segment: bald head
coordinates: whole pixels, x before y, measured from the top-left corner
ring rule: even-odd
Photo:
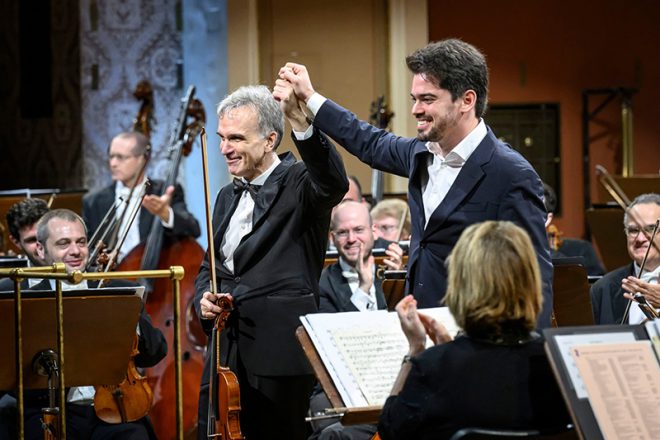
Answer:
[[[364,251],[363,255],[366,260],[371,253],[373,247],[374,239],[370,214],[366,205],[355,201],[344,201],[337,206],[333,213],[331,221],[331,232],[332,238],[340,256],[351,266],[355,266],[358,260],[360,248]]]

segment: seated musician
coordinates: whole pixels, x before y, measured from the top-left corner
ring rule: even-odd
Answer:
[[[374,235],[372,231],[372,222],[367,205],[355,201],[345,200],[334,208],[330,223],[331,237],[337,249],[339,257],[338,261],[323,270],[319,281],[320,297],[319,312],[324,313],[349,312],[360,311],[365,312],[387,308],[381,285],[382,281],[376,275],[376,267],[371,253],[374,243]],[[376,430],[376,425],[366,425],[344,426],[331,418],[313,423],[314,432],[310,439],[322,440],[335,438],[362,439],[369,440]],[[395,243],[390,243],[386,251],[387,257],[382,261],[388,269],[399,270],[402,266],[403,250]],[[310,409],[313,416],[332,406],[324,392],[317,385],[310,400]]]
[[[375,205],[371,210],[371,215],[376,237],[391,241],[409,240],[411,233],[411,221],[410,212],[406,202],[400,199],[385,199]],[[400,224],[403,216],[403,225]]]
[[[86,195],[83,199],[82,215],[88,228],[92,232],[97,229],[105,215],[114,203],[119,203],[120,197],[126,200],[130,194],[129,212],[140,202],[141,192],[145,184],[144,167],[149,158],[150,148],[148,138],[139,132],[123,132],[114,137],[108,149],[109,166],[114,183],[96,192]],[[146,193],[135,221],[130,224],[129,232],[119,254],[118,262],[137,245],[147,239],[154,215],[160,218],[165,229],[165,238],[190,237],[197,237],[201,234],[199,224],[192,214],[187,211],[183,191],[180,186],[164,188],[164,181],[150,179],[151,185],[147,186]],[[130,222],[129,215],[122,216],[124,205],[116,211],[116,218],[121,220],[121,231]]]
[[[442,324],[417,311],[416,299],[408,295],[395,307],[410,348],[380,417],[378,431],[383,440],[396,439],[447,439],[461,428],[474,427],[497,429],[537,429],[543,431],[565,429],[570,420],[566,408],[544,352],[543,341],[534,330],[542,301],[540,271],[530,239],[524,230],[510,222],[489,221],[469,226],[462,234],[449,257],[447,294],[445,301],[462,332],[453,341]],[[426,334],[436,345],[425,350]]]
[[[37,221],[48,211],[48,207],[45,201],[35,198],[26,198],[11,206],[5,215],[9,230],[9,237],[12,242],[28,260],[30,266],[42,266],[45,264],[39,258],[37,254]],[[8,279],[4,279],[0,281],[0,291],[6,291],[13,290],[14,284],[12,280]],[[36,284],[39,280],[31,279],[27,279],[22,282],[23,289]]]
[[[557,199],[556,194],[552,187],[543,182],[544,192],[544,203],[547,211],[546,230],[548,234],[551,254],[552,258],[573,257],[581,257],[588,275],[595,276],[603,275],[605,270],[592,244],[588,241],[574,238],[564,238],[560,236],[561,234],[552,222],[554,218],[554,213],[557,207]]]
[[[87,231],[81,218],[73,212],[65,209],[58,209],[47,212],[40,220],[37,227],[37,254],[48,265],[58,262],[64,263],[67,271],[84,270],[88,259]],[[110,424],[101,421],[96,415],[92,404],[95,391],[93,387],[76,387],[68,390],[66,411],[67,419],[67,436],[76,439],[144,439],[155,438],[148,417],[132,423]],[[140,354],[134,358],[136,366],[145,368],[155,365],[166,355],[167,347],[163,334],[152,326],[149,316],[143,311],[138,322],[139,343],[138,347]],[[49,405],[47,392],[35,390],[25,393],[25,421],[26,439],[43,439],[44,435],[40,421],[42,408]],[[94,288],[98,281],[84,281],[76,286],[63,283],[63,290]],[[55,286],[54,280],[44,280],[32,290],[54,290]],[[119,287],[134,286],[136,284],[121,280],[114,280],[107,283],[107,287]]]
[[[653,247],[650,241],[655,222],[660,216],[660,194],[649,193],[636,197],[628,207],[624,215],[624,229],[627,239],[627,249],[632,262],[627,265],[609,272],[593,285],[590,292],[595,324],[638,324],[646,318],[640,308],[634,304],[630,306],[628,315],[624,317],[632,293],[642,293],[651,306],[660,309],[660,285],[658,279],[660,271],[660,236],[656,235]],[[640,270],[648,250],[648,255],[645,262],[643,271],[640,275]]]

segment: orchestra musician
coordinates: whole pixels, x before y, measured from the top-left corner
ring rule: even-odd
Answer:
[[[660,194],[648,193],[636,197],[627,208],[624,214],[624,232],[627,238],[627,249],[632,262],[627,265],[607,273],[591,287],[591,299],[595,324],[638,324],[646,318],[640,309],[634,303],[629,309],[626,322],[622,322],[632,294],[639,292],[644,296],[651,306],[660,309],[660,286],[658,278],[660,271],[660,236],[656,235],[653,246],[650,241],[655,222],[660,218]],[[648,250],[648,254],[644,266],[644,270],[640,275],[640,269]]]
[[[354,114],[314,91],[306,66],[289,62],[279,70],[280,78],[292,83],[297,97],[304,102],[313,114],[313,125],[327,134],[362,161],[374,168],[409,178],[408,202],[411,210],[412,227],[407,288],[422,308],[438,306],[446,291],[446,277],[445,260],[464,229],[471,224],[486,220],[509,220],[523,227],[532,239],[542,274],[544,302],[538,321],[539,327],[549,327],[551,322],[553,269],[544,225],[546,214],[542,199],[543,191],[540,179],[530,164],[517,152],[499,140],[486,125],[483,118],[487,103],[488,85],[488,71],[484,55],[472,45],[455,38],[431,43],[406,58],[407,64],[413,75],[411,94],[413,101],[412,114],[417,119],[417,139],[400,137],[359,120]]]
[[[402,329],[409,343],[409,349],[379,419],[378,432],[383,440],[433,440],[450,438],[458,429],[469,427],[492,429],[531,429],[548,432],[565,430],[570,419],[560,391],[545,354],[543,339],[535,330],[537,317],[543,301],[539,268],[530,239],[523,229],[510,222],[502,221],[489,221],[469,226],[460,237],[449,257],[446,303],[462,332],[453,340],[441,323],[417,310],[417,301],[411,296],[404,297],[396,306]],[[425,349],[427,333],[436,346]]]
[[[338,261],[323,270],[319,281],[320,293],[319,313],[353,312],[358,311],[366,312],[385,309],[387,305],[382,291],[382,281],[376,274],[376,267],[372,253],[374,238],[371,219],[367,205],[355,201],[345,200],[333,209],[330,226],[331,236],[338,252]],[[376,426],[369,424],[365,425],[345,426],[331,419],[313,422],[314,433],[310,439],[327,440],[339,435],[344,438],[369,440],[376,430]],[[403,250],[393,241],[386,250],[387,257],[383,261],[387,268],[393,270],[400,270],[403,265]],[[310,410],[313,415],[332,406],[324,392],[317,385],[310,399]]]
[[[37,225],[37,254],[48,265],[59,262],[64,263],[68,272],[85,269],[88,257],[87,232],[82,218],[70,210],[58,209],[46,212]],[[83,439],[154,439],[153,429],[147,417],[131,423],[111,424],[105,423],[96,416],[92,403],[94,398],[94,387],[73,387],[67,391],[67,433],[70,438]],[[153,366],[165,356],[167,348],[163,333],[152,326],[149,316],[143,311],[138,322],[139,348],[140,353],[135,359],[136,366],[145,368]],[[25,403],[25,427],[26,439],[39,439],[44,438],[43,430],[40,422],[42,408],[48,406],[48,395],[43,389],[26,392]],[[98,281],[84,281],[74,286],[63,281],[63,290],[95,288]],[[45,279],[30,290],[55,290],[55,281]],[[110,287],[136,286],[128,281],[114,280],[106,284]]]
[[[411,229],[410,211],[407,203],[403,200],[395,198],[385,199],[376,204],[371,210],[371,216],[373,223],[374,234],[379,238],[391,241],[409,240]]]
[[[217,109],[221,152],[225,157],[230,173],[235,176],[234,182],[222,188],[216,198],[213,219],[218,266],[215,273],[220,293],[210,293],[208,252],[201,266],[196,282],[195,308],[205,330],[209,332],[221,310],[217,303],[219,296],[232,297],[234,309],[220,337],[220,364],[229,366],[236,375],[240,386],[241,430],[246,439],[304,439],[306,434],[305,416],[309,405],[309,397],[315,381],[311,368],[295,336],[295,329],[300,325],[299,316],[318,311],[318,279],[322,270],[331,210],[348,190],[348,184],[342,160],[332,144],[316,129],[308,139],[293,139],[303,161],[297,161],[290,151],[278,156],[276,150],[283,134],[285,113],[295,131],[305,131],[309,125],[290,86],[279,84],[272,93],[264,86],[241,87],[222,100]],[[210,367],[207,359],[200,394],[198,439],[206,439]]]
[[[110,208],[122,198],[126,201],[130,195],[128,213],[136,205],[140,203],[141,192],[145,184],[144,168],[149,158],[151,149],[148,138],[140,132],[123,132],[113,138],[108,149],[108,163],[114,182],[108,186],[88,195],[83,198],[82,216],[90,231],[95,231]],[[146,193],[134,222],[130,222],[130,215],[123,215],[124,205],[116,211],[116,218],[121,220],[120,235],[130,223],[130,228],[119,254],[118,262],[138,244],[145,241],[149,233],[154,216],[159,216],[163,225],[166,239],[175,239],[179,237],[198,237],[201,232],[198,222],[186,207],[183,190],[180,185],[165,189],[161,180],[149,179],[150,185],[145,189]]]
[[[37,252],[37,222],[48,210],[48,205],[44,200],[36,198],[26,198],[11,206],[6,214],[6,219],[9,231],[9,237],[12,242],[28,259],[31,266],[42,266],[44,262],[39,259]]]

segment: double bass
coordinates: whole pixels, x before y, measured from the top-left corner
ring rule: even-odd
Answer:
[[[180,238],[175,241],[165,241],[163,227],[159,218],[155,216],[146,242],[139,245],[131,251],[118,266],[118,270],[149,270],[177,265],[184,267],[185,276],[181,282],[181,309],[187,311],[181,318],[181,327],[184,333],[181,343],[182,359],[182,380],[183,430],[186,437],[196,434],[199,390],[204,363],[204,333],[194,313],[193,304],[195,289],[194,281],[205,252],[193,237]],[[158,438],[162,440],[173,439],[176,435],[176,407],[175,364],[174,353],[169,349],[167,357],[153,367],[145,370],[153,391],[153,404],[149,413]],[[195,87],[190,86],[182,99],[178,118],[172,130],[168,143],[170,167],[163,191],[170,185],[175,185],[182,157],[189,154],[193,143],[205,120],[204,109],[200,101],[194,98]],[[146,310],[152,318],[153,325],[163,332],[169,347],[173,346],[174,335],[173,330],[174,308],[171,282],[165,279],[151,280],[139,280],[145,287],[144,299]]]

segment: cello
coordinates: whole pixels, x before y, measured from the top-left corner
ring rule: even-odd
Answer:
[[[194,316],[193,303],[195,290],[194,281],[205,252],[194,238],[188,237],[169,242],[165,242],[163,227],[159,218],[155,216],[146,242],[131,250],[118,266],[118,270],[147,270],[179,265],[184,267],[185,276],[181,282],[181,309],[189,311],[181,316],[181,327],[184,333],[181,343],[183,363],[182,376],[183,429],[186,437],[196,434],[199,387],[203,369],[204,359],[204,333],[199,322]],[[158,438],[162,440],[173,439],[176,435],[176,396],[174,354],[170,351],[166,357],[155,366],[145,371],[154,393],[153,405],[149,413]],[[163,190],[176,183],[181,158],[190,153],[195,138],[205,120],[204,110],[200,101],[194,98],[194,87],[190,86],[182,100],[178,118],[172,130],[168,145],[168,152],[171,165]],[[153,325],[162,331],[170,347],[174,344],[172,286],[166,279],[153,280],[139,280],[145,287],[144,299],[146,310],[152,318]],[[192,117],[192,122],[187,122]]]
[[[231,298],[219,297],[218,304],[222,311],[215,320],[211,336],[210,353],[209,401],[208,406],[207,438],[219,438],[223,440],[245,440],[240,430],[240,389],[236,375],[227,367],[221,366],[220,357],[219,336],[233,310],[233,304]],[[208,172],[205,131],[202,127],[201,139],[204,181],[208,250],[208,255],[211,275],[210,280],[210,293],[218,293],[215,265],[215,249],[214,244]]]

